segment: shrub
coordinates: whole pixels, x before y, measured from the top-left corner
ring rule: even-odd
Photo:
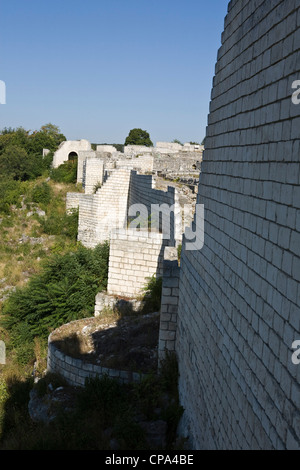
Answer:
[[[50,331],[67,322],[92,315],[94,310],[94,302],[96,294],[107,287],[109,246],[107,242],[97,246],[94,250],[79,246],[76,252],[71,251],[63,255],[55,255],[46,261],[41,272],[31,278],[26,286],[18,289],[10,295],[4,304],[3,311],[4,317],[2,323],[4,327],[10,330],[12,346],[19,349],[26,345],[26,359],[28,361],[29,347],[35,336],[47,337]]]
[[[0,212],[2,213],[9,214],[11,205],[21,206],[21,196],[26,192],[27,184],[29,183],[25,183],[11,179],[2,179],[0,182]]]
[[[31,198],[32,198],[32,202],[34,202],[38,204],[48,205],[50,203],[51,197],[51,187],[46,182],[42,182],[42,183],[37,185],[33,188]]]
[[[48,217],[44,218],[40,217],[38,219],[44,233],[51,235],[63,235],[75,240],[77,239],[78,227],[78,209],[73,209],[69,214],[65,213],[61,215],[55,212],[51,213]]]
[[[57,168],[55,168],[50,171],[50,177],[56,182],[67,183],[76,183],[77,179],[77,162],[75,162],[69,161],[64,163]]]
[[[146,310],[159,311],[161,306],[162,283],[162,278],[160,277],[157,278],[154,274],[151,278],[148,278],[148,282],[144,288],[146,303],[145,308]]]
[[[180,261],[181,257],[182,248],[182,244],[179,244],[177,248],[178,261]]]

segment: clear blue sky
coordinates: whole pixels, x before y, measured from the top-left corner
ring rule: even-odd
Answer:
[[[22,127],[33,130],[49,122],[58,125],[67,138],[73,140],[84,138],[97,143],[123,143],[131,128],[138,127],[147,130],[153,142],[178,139],[184,142],[202,140],[205,134],[212,82],[218,49],[220,45],[228,1],[224,0],[47,0],[2,0],[0,15],[0,79],[5,81],[7,89],[7,105],[0,105],[0,127]]]

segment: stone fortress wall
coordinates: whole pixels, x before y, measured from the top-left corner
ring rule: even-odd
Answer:
[[[205,206],[205,243],[201,251],[185,251],[183,246],[180,268],[179,299],[176,339],[176,350],[179,363],[179,383],[180,401],[185,410],[181,426],[184,435],[188,435],[193,449],[300,449],[300,366],[292,362],[292,342],[300,339],[300,165],[299,161],[300,107],[292,103],[292,83],[300,77],[300,0],[231,0],[229,4],[215,71],[197,202]]]
[[[167,246],[163,246],[164,234],[159,231],[152,238],[141,231],[130,235],[127,226],[129,202],[151,201],[176,199],[174,191],[163,195],[155,189],[153,181],[138,173],[139,169],[117,163],[112,164],[111,154],[104,152],[104,184],[95,194],[68,194],[67,208],[79,206],[79,236],[86,246],[91,246],[104,235],[110,237],[111,251],[108,294],[135,296],[134,284],[142,282],[140,277],[157,273],[163,277],[159,343],[159,357],[163,357],[166,350],[175,351],[178,359],[180,401],[185,411],[178,431],[189,440],[191,449],[300,449],[300,365],[292,362],[293,342],[300,339],[300,216],[300,173],[299,152],[300,106],[292,103],[292,83],[300,77],[300,0],[231,0],[229,4],[215,71],[204,153],[196,202],[204,205],[204,247],[199,250],[185,250],[186,240],[184,234],[180,266],[177,259],[177,235]],[[118,204],[118,216],[114,220],[122,230],[102,232],[103,223],[98,224],[108,204]],[[139,147],[139,153],[122,159],[131,161],[150,156]],[[170,148],[167,153],[161,152],[162,159],[172,158]],[[118,186],[122,188],[117,196],[115,191]]]
[[[128,151],[132,158],[117,161],[117,165],[111,168],[111,160],[105,153],[95,157],[90,150],[79,152],[78,169],[78,181],[83,184],[84,193],[67,193],[67,211],[79,207],[78,239],[84,246],[92,248],[106,240],[110,240],[110,260],[108,286],[108,293],[132,297],[140,295],[149,277],[162,274],[164,246],[178,246],[181,242],[185,224],[189,225],[192,219],[193,209],[192,205],[187,208],[181,204],[178,192],[174,187],[168,186],[166,190],[159,190],[155,188],[155,180],[153,176],[153,161],[156,157],[149,155],[141,155],[142,150],[149,152],[149,147],[129,146]],[[129,230],[133,221],[139,215],[140,232]],[[171,147],[176,155],[179,144],[165,144],[167,152]],[[138,213],[139,205],[143,205],[142,213]],[[138,260],[133,261],[134,253]],[[102,150],[112,150],[106,147]],[[150,233],[144,233],[150,229]],[[189,159],[187,165],[191,164]]]
[[[91,186],[86,184],[86,178],[100,181],[104,174],[101,160],[88,158],[84,164],[86,169],[84,181],[85,193],[67,193],[67,211],[79,207],[78,239],[84,246],[93,248],[98,244],[110,240],[110,258],[108,284],[108,293],[132,297],[140,295],[148,278],[154,275],[162,275],[163,252],[165,246],[174,246],[181,243],[184,227],[183,220],[184,208],[180,206],[178,191],[173,187],[169,186],[166,191],[157,190],[152,175],[139,174],[135,171],[123,169],[112,170],[106,180],[102,180],[102,186],[94,193],[90,193]],[[139,230],[134,229],[138,224]]]
[[[64,141],[54,155],[53,162],[53,167],[55,168],[67,161],[75,154],[77,154],[78,164],[77,183],[83,183],[83,164],[90,158],[95,159],[97,158],[103,161],[106,169],[131,169],[144,172],[155,172],[183,174],[190,173],[196,177],[199,172],[204,147],[200,145],[192,145],[187,143],[183,145],[175,143],[163,142],[157,142],[156,147],[150,147],[134,145],[129,145],[124,147],[124,152],[117,151],[115,147],[111,145],[97,145],[95,151],[87,140],[82,139],[77,141]]]

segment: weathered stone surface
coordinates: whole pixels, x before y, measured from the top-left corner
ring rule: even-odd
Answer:
[[[299,365],[293,365],[291,358],[291,345],[293,340],[299,339],[299,263],[300,229],[296,221],[299,217],[299,195],[300,173],[299,152],[300,106],[292,103],[292,82],[300,78],[299,59],[300,50],[299,35],[300,1],[254,1],[232,0],[229,4],[213,84],[204,153],[200,176],[197,202],[205,206],[205,241],[202,250],[186,251],[182,249],[176,349],[179,365],[179,389],[181,402],[185,410],[182,423],[190,438],[190,443],[193,449],[265,449],[300,448],[300,436],[295,417],[299,415],[299,406],[291,398],[291,390],[299,387]]]

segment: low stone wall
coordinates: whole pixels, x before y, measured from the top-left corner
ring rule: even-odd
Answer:
[[[47,371],[60,374],[71,386],[80,387],[84,386],[87,378],[93,378],[107,376],[116,379],[121,383],[139,382],[144,376],[144,375],[137,372],[119,370],[102,367],[98,365],[87,362],[80,359],[70,357],[57,348],[51,338],[53,333],[49,336],[48,345]]]
[[[135,313],[141,312],[145,302],[139,299],[125,299],[116,295],[110,295],[105,292],[99,292],[96,296],[95,301],[95,305],[94,316],[96,317],[100,316],[104,309],[118,310],[121,314],[125,314],[129,312],[137,312]]]

